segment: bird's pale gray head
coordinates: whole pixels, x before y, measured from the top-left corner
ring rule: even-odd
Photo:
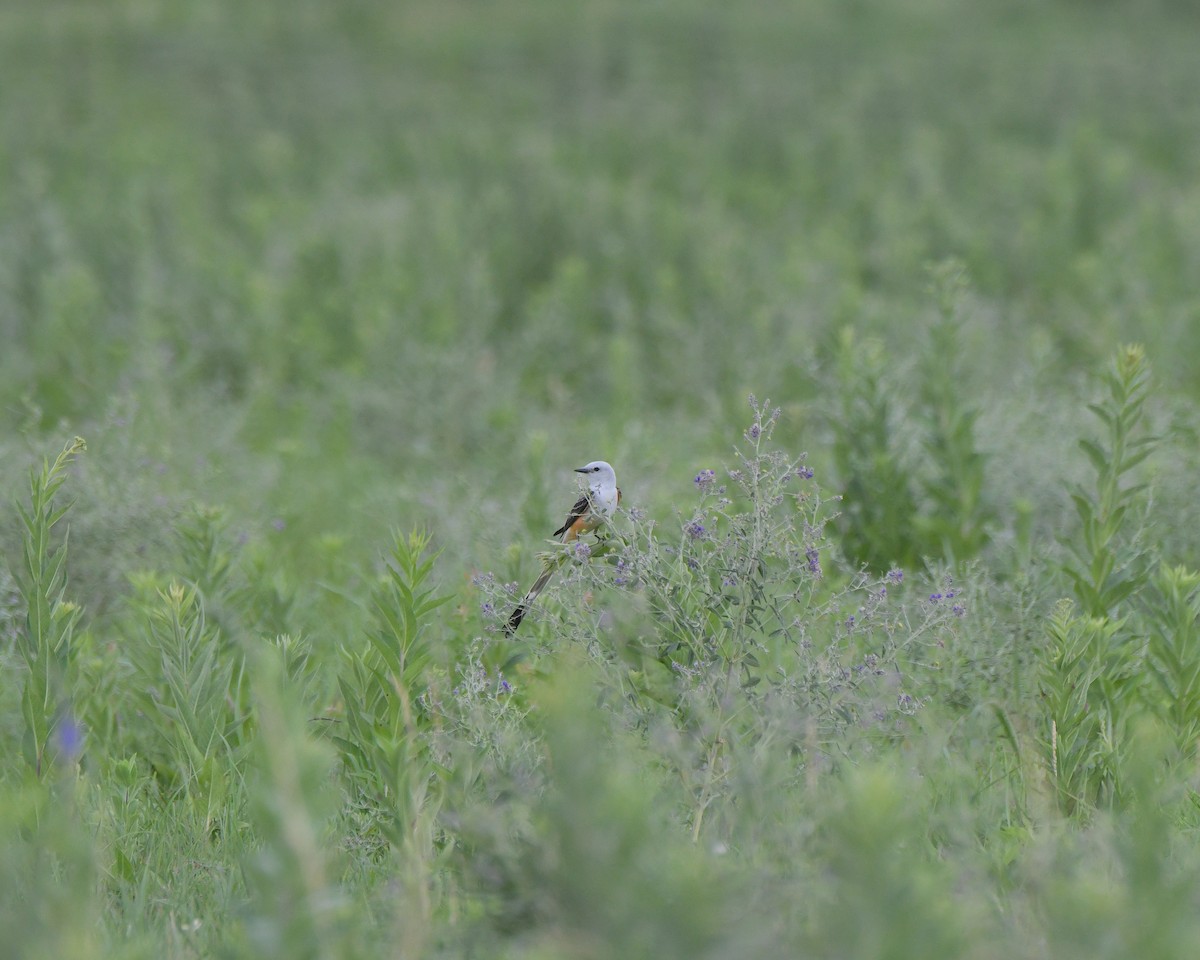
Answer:
[[[605,483],[615,483],[615,472],[612,466],[606,461],[598,460],[589,463],[583,467],[576,468],[576,472],[584,475],[592,486]]]

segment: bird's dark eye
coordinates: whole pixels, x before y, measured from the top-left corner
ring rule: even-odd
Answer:
[[[595,467],[593,467],[593,472],[599,472],[600,468],[597,466]]]

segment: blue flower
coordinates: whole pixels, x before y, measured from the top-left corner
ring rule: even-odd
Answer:
[[[58,747],[64,759],[69,762],[73,761],[82,753],[83,743],[83,730],[71,715],[67,714],[59,722],[54,737]]]
[[[693,520],[686,525],[684,529],[687,534],[693,539],[700,539],[704,537],[706,532],[704,526],[697,520]]]
[[[890,582],[898,584],[902,582],[904,577],[903,569],[893,568],[886,575],[886,579]]]

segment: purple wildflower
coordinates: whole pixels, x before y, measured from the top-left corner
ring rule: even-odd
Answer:
[[[810,572],[816,576],[821,576],[820,556],[817,547],[809,547],[806,551],[807,565]]]
[[[806,466],[801,466],[795,471],[795,476],[800,479],[808,480],[813,478],[814,474],[810,468]]]
[[[591,552],[590,546],[585,542],[581,540],[576,540],[573,549],[573,553],[576,560],[580,562],[587,560],[590,556]]]
[[[937,603],[943,599],[943,594],[939,592],[936,592],[930,595],[929,600],[932,603]]]
[[[628,579],[626,575],[628,565],[624,558],[618,558],[615,566],[616,574],[613,581],[617,585],[623,585],[627,583]]]
[[[955,604],[952,608],[953,614],[957,617],[961,617],[965,616],[965,607],[960,604]]]
[[[693,480],[698,489],[703,489],[709,486],[715,480],[715,472],[711,469],[706,469],[699,472]]]
[[[903,570],[898,568],[892,568],[886,575],[886,579],[890,582],[897,584],[902,583],[904,576]]]
[[[687,534],[693,539],[700,539],[704,537],[706,531],[703,525],[697,520],[693,520],[686,525],[684,529]]]

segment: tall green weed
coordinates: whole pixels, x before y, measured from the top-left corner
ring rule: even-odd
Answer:
[[[148,761],[168,796],[182,798],[194,809],[206,832],[233,827],[229,797],[231,788],[242,773],[250,740],[251,711],[247,702],[245,652],[210,623],[205,614],[203,600],[196,588],[173,582],[150,598],[138,601],[142,629],[126,647],[129,666],[127,705],[133,712],[124,719],[129,746]]]
[[[1143,504],[1142,485],[1128,482],[1127,476],[1153,451],[1157,439],[1140,431],[1149,385],[1149,371],[1143,349],[1132,345],[1119,351],[1100,378],[1108,396],[1088,406],[1104,428],[1100,441],[1084,438],[1079,443],[1096,477],[1092,487],[1077,486],[1070,494],[1082,527],[1079,538],[1069,544],[1071,555],[1062,568],[1072,585],[1081,611],[1077,616],[1071,601],[1061,601],[1049,622],[1040,668],[1040,679],[1048,713],[1048,728],[1039,737],[1057,793],[1068,810],[1116,801],[1121,795],[1121,775],[1132,719],[1139,709],[1146,645],[1126,601],[1149,584],[1147,556],[1128,532],[1127,520]]]
[[[979,412],[976,400],[962,386],[968,379],[964,363],[962,339],[970,289],[964,265],[952,259],[931,267],[931,289],[938,315],[927,331],[917,374],[919,386],[916,416],[923,426],[923,449],[927,466],[917,473],[924,509],[915,522],[917,538],[929,554],[952,564],[977,557],[989,541],[997,514],[985,497],[985,481],[988,464],[976,438]]]
[[[430,536],[416,530],[407,536],[397,534],[383,575],[372,594],[373,620],[364,644],[343,644],[338,682],[344,714],[333,735],[341,753],[348,781],[372,829],[378,830],[396,849],[415,854],[414,864],[429,850],[413,851],[427,836],[435,773],[425,736],[429,721],[422,703],[435,657],[432,613],[451,599],[430,583],[436,557],[428,554]]]
[[[86,445],[79,437],[67,444],[52,464],[44,461],[40,471],[30,471],[30,505],[17,505],[23,528],[24,568],[20,586],[26,610],[25,628],[18,633],[18,645],[28,670],[20,702],[25,723],[23,746],[25,757],[38,776],[43,775],[64,746],[69,756],[78,753],[77,740],[81,735],[70,712],[72,640],[81,610],[66,598],[66,537],[57,546],[51,540],[53,528],[65,517],[72,503],[60,504],[55,499],[66,481],[70,464]],[[55,734],[60,734],[72,743],[54,744]]]
[[[1129,475],[1153,452],[1161,439],[1145,431],[1144,409],[1150,386],[1150,372],[1143,348],[1135,345],[1120,349],[1100,379],[1108,396],[1087,406],[1101,423],[1103,433],[1099,441],[1084,437],[1078,442],[1096,475],[1091,487],[1077,486],[1070,494],[1081,524],[1081,537],[1069,543],[1072,557],[1064,566],[1084,614],[1095,617],[1119,615],[1122,602],[1148,582],[1148,551],[1132,537],[1127,521],[1136,522],[1135,512],[1144,504],[1145,483],[1129,481]]]
[[[1157,716],[1171,733],[1182,758],[1194,757],[1200,725],[1199,601],[1200,575],[1184,567],[1161,563],[1155,571],[1155,552],[1134,527],[1147,506],[1146,484],[1137,481],[1134,472],[1160,445],[1160,438],[1148,433],[1143,424],[1151,374],[1142,348],[1132,345],[1119,350],[1101,379],[1108,396],[1088,406],[1104,427],[1101,439],[1084,438],[1079,442],[1096,476],[1093,486],[1076,485],[1071,494],[1080,523],[1079,537],[1069,542],[1070,555],[1063,565],[1077,601],[1062,600],[1049,620],[1038,673],[1049,727],[1039,738],[1058,795],[1069,811],[1124,799],[1123,771],[1129,760],[1134,727],[1148,715]]]
[[[322,960],[353,956],[355,937],[348,921],[350,900],[338,881],[343,869],[341,852],[336,849],[334,826],[342,798],[333,774],[334,752],[329,743],[316,738],[312,730],[310,706],[298,695],[301,690],[290,677],[288,659],[280,648],[260,647],[251,662],[256,737],[251,752],[252,773],[247,782],[247,814],[260,844],[243,858],[249,892],[235,949],[236,955],[259,958],[308,958]]]
[[[986,459],[977,441],[978,407],[966,390],[962,335],[967,316],[969,286],[963,264],[949,259],[930,267],[930,290],[937,316],[924,330],[921,358],[914,373],[918,388],[907,396],[899,386],[904,380],[881,338],[861,336],[852,326],[842,329],[831,352],[837,403],[829,419],[835,468],[843,500],[836,525],[847,557],[880,573],[895,565],[911,569],[926,562],[960,564],[977,557],[989,542],[997,511],[986,497]]]

